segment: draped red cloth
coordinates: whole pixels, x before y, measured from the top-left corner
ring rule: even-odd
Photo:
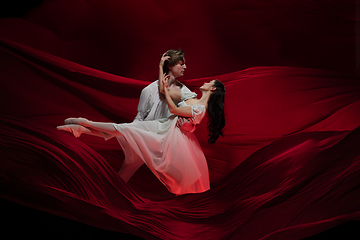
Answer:
[[[203,1],[177,3],[157,1],[64,1],[54,0],[45,2],[22,18],[0,19],[1,128],[0,135],[0,196],[19,203],[105,229],[131,233],[149,239],[298,239],[309,236],[349,220],[360,220],[360,85],[356,61],[356,33],[357,21],[352,1],[293,1],[228,1],[219,5]],[[80,116],[96,121],[131,122],[135,116],[140,90],[156,78],[159,55],[167,49],[179,47],[185,50],[188,68],[182,81],[194,92],[205,81],[217,78],[226,85],[226,119],[225,136],[214,145],[207,144],[206,123],[201,123],[196,133],[209,165],[211,189],[205,193],[174,196],[143,166],[126,185],[116,174],[124,158],[120,145],[113,139],[108,141],[88,135],[77,139],[67,133],[55,130],[65,118]]]

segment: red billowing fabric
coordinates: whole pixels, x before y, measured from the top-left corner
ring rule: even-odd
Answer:
[[[149,239],[298,239],[312,235],[346,221],[360,218],[360,83],[356,73],[355,49],[356,43],[354,10],[349,1],[321,3],[313,1],[300,2],[270,1],[229,1],[219,6],[203,1],[178,5],[172,2],[148,1],[135,2],[117,1],[54,1],[47,1],[21,19],[0,19],[0,82],[1,118],[0,147],[1,153],[0,178],[0,196],[22,204],[109,230],[131,233]],[[116,174],[123,160],[121,148],[115,139],[107,141],[86,135],[78,139],[67,133],[55,129],[65,118],[79,116],[98,121],[131,122],[135,116],[141,89],[156,78],[159,55],[167,49],[178,47],[185,49],[188,68],[183,82],[194,92],[205,81],[217,78],[226,85],[226,119],[225,136],[214,145],[208,145],[205,121],[195,132],[208,161],[211,184],[211,189],[205,193],[174,196],[143,166],[126,185]]]

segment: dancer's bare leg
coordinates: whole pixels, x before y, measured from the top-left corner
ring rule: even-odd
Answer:
[[[85,132],[82,133],[98,136],[104,137],[104,133],[112,135],[120,135],[120,134],[115,128],[112,123],[93,122],[88,120],[84,118],[69,118],[65,120],[65,125],[63,126],[82,126],[81,130]],[[127,183],[134,174],[144,163],[140,158],[136,158],[134,162],[128,163],[124,162],[121,169],[119,170],[118,175]],[[65,129],[61,129],[59,130],[63,130]]]
[[[113,135],[118,135],[120,134],[113,125],[113,123],[95,122],[89,120],[84,118],[69,118],[65,120],[65,124],[76,124],[81,125],[89,129],[95,130]]]
[[[81,136],[81,134],[86,134],[100,137],[104,137],[104,133],[101,133],[100,131],[88,128],[85,127],[77,124],[67,124],[69,125],[65,125],[59,126],[56,128],[59,130],[66,131],[70,132],[77,138]]]

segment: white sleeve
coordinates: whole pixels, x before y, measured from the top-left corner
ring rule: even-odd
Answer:
[[[201,105],[200,105],[195,104],[191,106],[192,116],[193,120],[193,124],[199,124],[205,115],[206,111],[206,110],[205,106]]]
[[[181,92],[181,100],[179,101],[186,101],[188,99],[197,97],[197,94],[195,92],[191,92],[185,85],[182,85]]]
[[[138,112],[134,120],[140,121],[144,121],[145,117],[146,118],[150,111],[152,107],[153,103],[153,101],[151,101],[154,87],[157,87],[157,81],[154,81],[154,82],[150,84],[142,90],[139,101],[137,110]]]

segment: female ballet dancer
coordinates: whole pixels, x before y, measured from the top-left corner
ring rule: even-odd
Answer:
[[[73,133],[75,137],[79,137],[83,133],[107,138],[116,137],[123,149],[125,157],[124,163],[118,174],[126,183],[139,167],[144,163],[167,188],[171,192],[177,195],[188,193],[197,193],[207,191],[210,187],[207,162],[200,146],[193,132],[182,130],[176,124],[178,120],[179,116],[189,118],[194,125],[199,124],[207,112],[209,117],[208,126],[209,137],[208,142],[212,144],[221,136],[223,136],[223,127],[225,126],[224,107],[224,101],[225,87],[220,81],[214,80],[203,84],[200,88],[202,95],[200,99],[193,98],[180,102],[178,107],[175,105],[169,93],[168,75],[163,74],[160,79],[162,82],[165,98],[169,109],[172,115],[166,118],[150,121],[137,121],[122,124],[95,122],[82,118],[69,118],[65,120],[65,125],[57,127],[60,130],[68,131]]]

